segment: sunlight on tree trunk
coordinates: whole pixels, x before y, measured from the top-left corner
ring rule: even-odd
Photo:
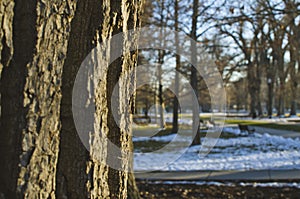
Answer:
[[[22,131],[22,155],[20,156],[21,168],[18,180],[18,192],[28,198],[55,198],[56,165],[58,159],[60,128],[61,128],[60,117],[61,87],[62,69],[66,55],[69,35],[70,23],[74,14],[74,1],[68,1],[64,2],[58,1],[44,1],[42,2],[37,2],[36,9],[37,18],[36,21],[36,30],[37,38],[34,55],[31,62],[27,65],[28,73],[24,90],[24,105],[27,109],[26,118],[27,128]],[[62,15],[64,12],[69,14]]]
[[[32,2],[3,0],[0,4],[0,18],[1,22],[0,37],[1,62],[0,66],[1,82],[1,125],[2,135],[0,152],[4,162],[0,168],[0,196],[7,198],[97,198],[105,197],[118,198],[127,198],[128,184],[134,187],[131,192],[137,198],[138,192],[135,185],[134,176],[129,176],[128,170],[120,171],[114,170],[95,159],[93,153],[102,154],[107,154],[107,148],[100,149],[96,144],[92,143],[91,150],[91,159],[78,138],[72,119],[71,105],[72,89],[75,77],[80,64],[93,47],[119,32],[134,29],[140,26],[139,17],[141,10],[141,1],[87,1],[42,1]],[[129,71],[135,69],[136,59],[136,52],[129,52],[129,48],[136,45],[136,39],[129,42],[125,37],[123,42],[117,46],[123,48],[123,56],[118,61],[109,66],[107,74],[103,74],[105,87],[98,87],[97,92],[106,98],[96,98],[97,111],[96,118],[103,120],[100,127],[104,131],[114,144],[125,150],[132,150],[131,141],[130,118],[123,122],[119,128],[115,126],[109,104],[112,86],[120,80],[120,89],[119,110],[124,114],[130,105],[126,99],[130,99],[130,93],[127,89],[132,87],[132,78],[125,75]],[[119,163],[122,167],[132,169],[130,157],[124,157]],[[60,146],[60,135],[62,142]],[[59,154],[59,164],[57,168]]]

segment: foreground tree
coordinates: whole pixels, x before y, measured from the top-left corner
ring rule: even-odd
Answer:
[[[115,60],[113,64],[104,66],[106,73],[100,73],[101,84],[96,86],[97,97],[95,101],[95,131],[91,140],[90,155],[83,147],[77,135],[72,121],[71,108],[71,92],[76,73],[85,56],[98,44],[110,38],[115,34],[124,31],[127,37],[126,29],[139,27],[138,17],[141,9],[140,1],[131,0],[113,1],[81,1],[40,1],[36,2],[10,1],[5,0],[0,3],[0,14],[1,26],[0,31],[1,69],[4,66],[1,78],[1,156],[3,160],[0,170],[0,177],[1,197],[8,198],[61,198],[65,197],[72,198],[126,198],[129,189],[134,197],[139,197],[128,185],[134,186],[134,177],[127,172],[132,168],[130,158],[125,156],[117,162],[124,170],[115,170],[106,165],[97,158],[100,154],[104,160],[107,156],[106,140],[102,139],[98,130],[105,134],[109,140],[123,151],[130,151],[131,146],[130,117],[124,117],[128,112],[130,94],[128,90],[132,85],[132,78],[126,78],[126,73],[134,68],[136,60],[135,53],[130,53],[128,49],[136,44],[136,40],[130,41],[125,37],[123,42],[117,45],[106,42],[107,55],[111,54],[109,49],[122,48],[122,58]],[[119,96],[117,106],[126,121],[119,126],[115,123],[112,113],[110,100],[114,86],[120,80],[122,87],[118,89]],[[59,152],[59,171],[57,174],[57,165]],[[61,144],[59,148],[61,134]]]
[[[60,126],[61,79],[63,66],[67,49],[66,48],[69,36],[70,22],[73,18],[75,6],[75,1],[62,2],[58,1],[29,2],[19,1],[0,2],[5,7],[4,12],[5,17],[1,27],[8,45],[2,49],[3,56],[0,61],[7,66],[3,70],[1,81],[1,109],[1,133],[4,139],[1,139],[3,148],[1,151],[1,157],[6,157],[3,164],[9,168],[1,168],[1,192],[7,198],[16,198],[16,196],[30,198],[54,198],[56,165],[58,154]],[[5,53],[8,49],[15,49],[9,53]],[[12,61],[8,63],[9,55]],[[5,20],[7,17],[14,20]],[[12,27],[10,30],[6,27]],[[13,5],[13,9],[9,9]]]

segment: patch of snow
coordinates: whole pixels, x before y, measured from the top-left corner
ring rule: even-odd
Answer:
[[[168,142],[172,141],[176,136],[176,134],[169,134],[171,135],[161,136],[145,137],[133,137],[133,142],[152,141]]]
[[[238,183],[226,182],[206,181],[157,181],[151,182],[151,181],[147,183],[158,184],[165,184],[169,185],[182,184],[182,185],[187,184],[199,185],[200,186],[204,185],[221,186],[229,186],[234,187],[238,185],[240,186],[249,187],[247,186],[254,187],[267,187],[280,188],[285,187],[296,188],[300,189],[300,183],[298,182],[254,182],[246,182],[248,183],[242,182]]]
[[[175,161],[173,161],[177,154],[182,153],[176,150],[176,149],[162,153],[134,153],[134,169],[138,171],[158,170],[171,171],[205,170],[253,170],[270,169],[274,168],[279,169],[300,169],[300,142],[299,138],[294,139],[290,138],[286,138],[279,136],[274,136],[267,134],[259,134],[255,133],[248,137],[243,137],[239,136],[227,139],[223,138],[218,139],[215,147],[211,150],[209,154],[204,157],[199,157],[199,152],[209,146],[200,145],[189,147],[186,152]],[[134,138],[134,142],[152,140],[166,142],[172,141],[176,137],[176,133],[171,135],[158,137],[144,138]],[[224,131],[237,135],[240,133],[238,129],[230,128],[225,128]],[[189,137],[179,136],[176,138],[183,142],[187,141]],[[213,141],[214,138],[202,138],[208,141]],[[168,162],[168,164],[163,165],[159,164],[161,162]]]
[[[240,129],[239,128],[229,127],[224,127],[223,130],[225,132],[231,133],[235,135],[240,135],[241,133]]]

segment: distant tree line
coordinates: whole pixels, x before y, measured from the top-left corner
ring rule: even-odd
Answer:
[[[229,103],[228,108],[244,109],[248,111],[250,116],[254,117],[266,115],[270,117],[274,114],[283,116],[288,108],[290,115],[296,115],[299,102],[298,89],[300,57],[300,3],[295,0],[280,0],[276,1],[268,0],[233,1],[227,0],[220,1],[188,0],[158,0],[154,1],[146,1],[148,5],[143,20],[143,25],[153,25],[170,28],[177,31],[183,32],[197,42],[197,47],[173,39],[173,45],[185,46],[198,54],[191,55],[201,67],[217,67],[223,78],[227,91]],[[176,60],[175,69],[189,79],[198,97],[200,105],[210,111],[210,98],[206,83],[196,71],[179,56],[161,52],[151,54],[151,59],[157,58],[161,64],[172,57]],[[176,121],[176,101],[174,98],[174,121]],[[161,97],[160,104],[164,101]],[[173,124],[175,130],[177,124]],[[177,80],[175,76],[175,86]],[[150,60],[148,56],[144,57]],[[161,73],[164,79],[165,75]]]

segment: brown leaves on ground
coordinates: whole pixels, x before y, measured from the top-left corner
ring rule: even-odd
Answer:
[[[217,198],[224,198],[233,199],[240,198],[255,199],[262,198],[275,199],[280,198],[291,199],[295,199],[300,197],[300,189],[288,187],[280,187],[276,188],[272,187],[265,187],[243,186],[238,185],[234,186],[226,186],[206,185],[184,184],[171,184],[151,183],[144,181],[138,181],[137,184],[142,198],[150,199],[154,199],[158,198],[163,199],[189,199],[210,198],[208,199]]]

